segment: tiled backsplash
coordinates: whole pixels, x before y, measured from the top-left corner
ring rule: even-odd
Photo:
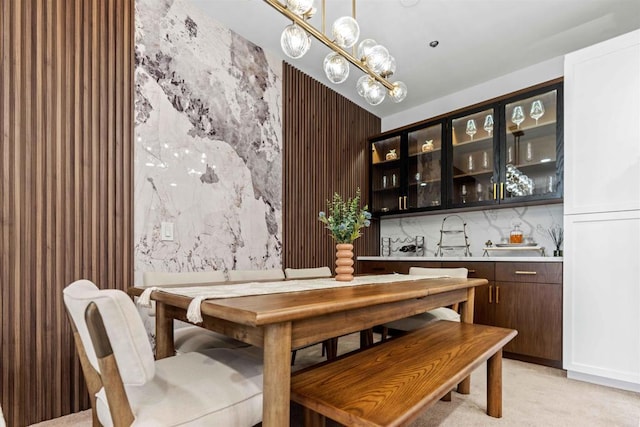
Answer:
[[[424,236],[426,248],[425,256],[433,256],[437,249],[444,218],[451,215],[458,215],[466,225],[466,230],[472,256],[482,256],[485,241],[491,240],[494,244],[500,243],[502,238],[508,238],[512,229],[518,223],[525,237],[532,237],[539,246],[545,247],[547,256],[551,256],[555,247],[548,232],[551,227],[562,226],[563,216],[563,204],[558,204],[494,209],[487,209],[480,211],[464,212],[452,214],[443,214],[381,219],[381,237],[402,238],[420,236]],[[446,221],[446,228],[456,227],[456,219],[452,218]],[[500,256],[521,256],[523,253],[507,252],[501,252]],[[398,252],[394,256],[413,256],[415,254]]]

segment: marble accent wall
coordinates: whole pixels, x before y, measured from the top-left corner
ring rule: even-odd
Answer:
[[[524,236],[533,238],[535,242],[544,247],[547,256],[551,256],[555,247],[548,233],[548,229],[554,226],[563,226],[563,204],[544,205],[494,209],[487,209],[482,211],[462,212],[452,214],[430,215],[385,219],[381,219],[381,237],[402,238],[421,236],[425,237],[426,249],[425,256],[433,256],[437,250],[444,219],[451,215],[458,215],[461,219],[451,217],[445,221],[445,229],[458,228],[458,224],[465,223],[472,256],[482,256],[486,240],[491,240],[494,244],[500,243],[502,238],[508,238],[515,224],[519,224]],[[524,252],[500,252],[499,256],[522,256]],[[458,239],[462,236],[446,235],[450,242],[442,242],[446,244],[458,244],[451,239]],[[393,252],[391,256],[413,256],[413,253]],[[462,255],[462,252],[455,252],[450,255]]]
[[[136,4],[135,133],[135,281],[140,284],[142,271],[185,271],[280,268],[282,248],[282,167],[281,104],[281,62],[265,53],[262,49],[232,32],[198,10],[186,0],[138,0]],[[160,230],[162,222],[173,223],[173,240],[164,240]]]

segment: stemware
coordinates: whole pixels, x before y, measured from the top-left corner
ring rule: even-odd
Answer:
[[[473,136],[476,134],[477,130],[476,124],[474,119],[469,119],[471,120],[468,120],[466,128],[466,134],[470,136],[471,140],[473,140]]]
[[[483,129],[487,132],[489,136],[492,136],[493,126],[494,128],[494,122],[493,117],[490,113],[485,117]]]
[[[530,117],[536,120],[536,125],[538,124],[538,120],[544,115],[545,111],[544,105],[543,104],[541,100],[536,100],[532,103],[530,113]]]
[[[525,119],[525,118],[522,106],[516,106],[513,111],[512,115],[511,120],[517,127],[518,130],[520,125]]]

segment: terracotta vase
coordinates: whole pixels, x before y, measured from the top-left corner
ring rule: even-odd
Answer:
[[[354,273],[353,264],[354,264],[353,257],[353,244],[341,243],[336,245],[336,273],[335,280],[340,281],[349,281],[353,280],[353,271]]]

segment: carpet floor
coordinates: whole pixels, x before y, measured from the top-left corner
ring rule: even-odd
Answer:
[[[486,415],[486,366],[482,365],[472,375],[472,386],[470,395],[452,394],[452,402],[438,402],[413,423],[410,427],[455,426],[482,426],[565,427],[570,426],[593,427],[640,427],[640,394],[568,379],[562,370],[512,360],[504,359],[503,366],[503,418],[496,419]],[[39,427],[91,427],[91,414],[88,410],[33,425]],[[322,361],[321,346],[315,345],[298,351],[294,370]],[[339,354],[349,351],[357,346],[360,338],[355,334],[339,339]],[[293,405],[291,423],[294,427],[302,425],[300,409]]]

